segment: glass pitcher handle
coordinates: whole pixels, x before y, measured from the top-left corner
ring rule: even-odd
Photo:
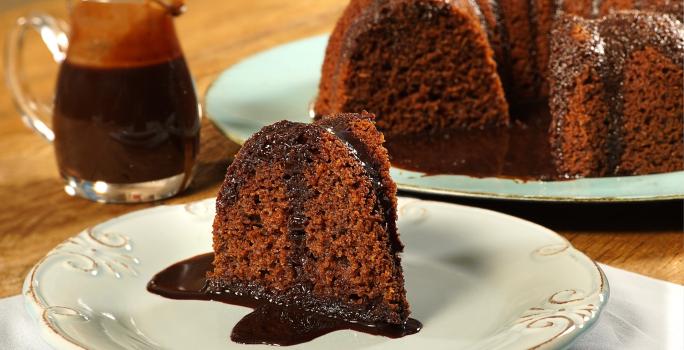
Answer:
[[[22,120],[31,128],[51,143],[54,139],[54,133],[48,125],[52,114],[52,108],[37,101],[25,87],[25,82],[22,69],[22,50],[27,29],[31,28],[37,31],[50,52],[55,62],[60,63],[65,59],[68,45],[68,28],[65,22],[45,14],[32,14],[18,19],[15,26],[10,32],[5,51],[5,67],[6,81],[14,101],[22,116]]]

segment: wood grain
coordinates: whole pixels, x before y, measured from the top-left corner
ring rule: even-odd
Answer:
[[[19,293],[23,279],[32,265],[55,245],[85,228],[127,212],[155,205],[186,202],[215,195],[231,157],[239,146],[224,138],[208,120],[203,120],[202,139],[198,175],[190,189],[178,197],[157,203],[133,205],[105,205],[67,196],[62,189],[51,146],[22,125],[6,89],[3,85],[0,89],[0,297]],[[429,197],[489,208],[517,215],[547,226],[562,233],[578,248],[598,261],[650,276],[684,284],[684,235],[682,231],[683,207],[680,201],[623,205],[571,205],[483,201]],[[248,1],[188,0],[188,13],[177,19],[177,28],[200,95],[220,71],[249,55],[272,46],[330,30],[346,4],[346,0],[252,0]],[[36,96],[47,102],[52,95],[56,68],[34,35],[26,46],[26,75]],[[5,34],[19,15],[37,11],[66,16],[65,2],[61,0],[3,2],[0,8],[0,28]],[[0,37],[0,47],[5,45],[5,35]]]

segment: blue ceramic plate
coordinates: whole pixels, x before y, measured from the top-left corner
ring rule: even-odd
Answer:
[[[205,96],[205,108],[208,115],[228,136],[241,143],[262,127],[284,119],[303,122],[309,122],[309,106],[316,96],[321,67],[327,41],[327,34],[285,44],[252,56],[224,71],[212,85]],[[499,178],[476,178],[467,176],[449,175],[427,176],[421,173],[392,168],[391,174],[400,189],[418,192],[473,197],[544,201],[584,201],[589,202],[612,201],[638,201],[672,199],[684,199],[684,171],[641,176],[593,178],[564,181],[522,181]]]

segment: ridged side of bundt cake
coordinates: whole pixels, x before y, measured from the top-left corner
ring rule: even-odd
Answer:
[[[541,87],[538,95],[543,98],[549,97],[549,85],[548,81],[551,35],[555,20],[561,13],[570,14],[589,19],[596,19],[617,11],[626,10],[640,10],[670,14],[676,17],[681,21],[684,14],[684,1],[678,0],[575,0],[571,1],[563,0],[534,0],[536,4],[538,20],[538,25],[536,41],[537,63],[538,74],[541,78]]]
[[[352,0],[332,34],[326,53],[318,97],[315,108],[317,114],[323,115],[335,112],[351,112],[368,110],[380,116],[377,120],[377,127],[387,135],[447,128],[478,128],[508,124],[508,108],[494,58],[494,52],[488,40],[487,17],[471,1],[401,0]]]
[[[509,103],[513,106],[533,102],[537,99],[540,82],[540,78],[537,73],[537,54],[534,39],[536,35],[536,28],[535,24],[538,16],[534,4],[529,0],[497,0],[498,5],[502,14],[502,20],[508,34],[508,45],[510,52],[510,66],[512,79],[509,85],[505,87]]]
[[[559,20],[553,36],[550,73],[552,122],[550,128],[552,152],[558,169],[563,176],[576,177],[636,174],[681,170],[684,166],[684,138],[682,131],[684,112],[682,104],[684,33],[684,25],[672,15],[631,11],[612,13],[595,21],[568,15]]]
[[[215,257],[213,272],[209,274],[210,290],[246,294],[261,298],[267,298],[276,303],[300,306],[308,310],[347,320],[370,323],[381,322],[400,324],[406,321],[409,315],[399,254],[403,248],[396,229],[396,187],[389,176],[389,166],[386,150],[382,147],[383,137],[375,128],[369,115],[349,115],[325,117],[312,125],[283,121],[264,128],[246,142],[229,168],[217,200],[217,213],[213,228]]]

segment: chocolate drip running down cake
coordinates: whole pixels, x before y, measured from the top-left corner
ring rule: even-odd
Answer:
[[[587,20],[574,16],[563,16],[554,33],[551,58],[551,109],[553,118],[551,122],[551,145],[556,163],[561,172],[586,176],[602,176],[616,174],[637,174],[672,171],[684,168],[683,101],[684,28],[674,17],[650,13],[622,12],[609,15],[599,20]]]
[[[389,176],[389,164],[382,134],[377,131],[370,115],[343,114],[324,118],[312,124],[306,124],[283,121],[264,128],[245,143],[230,166],[217,199],[217,212],[213,227],[215,259],[208,279],[210,292],[248,295],[280,305],[293,305],[315,313],[362,324],[388,324],[400,326],[407,322],[409,311],[399,254],[403,248],[398,236],[396,224],[396,187]]]
[[[681,68],[683,2],[666,0],[448,0],[351,0],[330,37],[323,65],[318,97],[314,107],[316,115],[367,110],[378,115],[377,126],[389,139],[424,133],[425,137],[451,129],[465,130],[503,128],[516,121],[529,122],[524,118],[530,105],[550,105],[553,123],[545,132],[557,178],[643,174],[684,169],[681,125],[684,114],[680,97],[684,76]],[[592,35],[588,40],[605,41],[616,53],[577,41],[567,23],[570,15]],[[598,68],[602,73],[588,74],[593,80],[568,82],[566,72]],[[614,61],[627,54],[627,64],[619,63],[613,72],[605,62]],[[629,33],[619,40],[606,32]],[[603,123],[611,130],[589,131]],[[658,123],[664,126],[656,133],[652,133]],[[641,67],[637,63],[657,59]],[[574,124],[581,124],[582,128],[569,128]]]

